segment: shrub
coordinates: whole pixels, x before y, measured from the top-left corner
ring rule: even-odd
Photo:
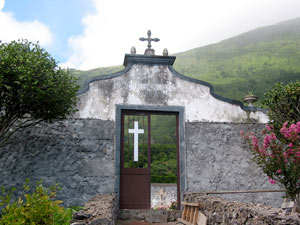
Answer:
[[[282,83],[276,83],[273,88],[264,94],[263,105],[268,108],[268,115],[270,119],[269,123],[274,129],[275,134],[280,134],[280,129],[283,123],[287,121],[291,124],[300,121],[300,81],[295,81],[297,82],[292,82],[285,85]]]
[[[273,184],[277,182],[283,185],[286,189],[286,196],[294,201],[298,208],[299,211],[300,207],[300,122],[288,126],[288,122],[285,122],[280,130],[280,134],[276,135],[273,126],[267,125],[263,133],[264,138],[263,143],[259,144],[259,139],[252,133],[245,133],[241,130],[241,134],[244,139],[248,140],[253,154],[253,159],[262,169],[268,176],[269,182]]]
[[[61,206],[62,201],[56,200],[55,199],[58,186],[56,185],[52,186],[48,189],[43,187],[41,182],[38,182],[36,187],[34,191],[30,194],[30,187],[27,181],[24,187],[25,193],[23,197],[18,197],[16,201],[11,201],[11,192],[15,190],[6,191],[3,187],[1,192],[5,192],[3,196],[0,196],[0,205],[5,206],[2,210],[2,215],[0,219],[0,225],[21,225],[25,224],[32,225],[69,225],[72,217],[72,209],[66,209]]]

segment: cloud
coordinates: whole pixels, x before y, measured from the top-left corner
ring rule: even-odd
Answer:
[[[138,41],[140,36],[146,37],[147,31],[150,28],[154,37],[158,37],[161,41],[157,43],[152,43],[157,55],[161,55],[164,48],[167,48],[171,54],[180,52],[205,45],[214,43],[258,27],[272,24],[295,17],[299,16],[300,4],[300,0],[246,0],[242,1],[238,0],[213,0],[209,1],[205,0],[153,0],[149,2],[138,0],[93,0],[95,11],[89,14],[82,19],[84,30],[82,34],[70,37],[68,41],[70,51],[70,55],[67,61],[62,65],[73,68],[88,69],[104,66],[119,65],[123,63],[124,54],[129,52],[131,47],[135,46],[138,54],[143,54],[148,43]]]
[[[13,40],[24,39],[35,42],[39,41],[40,45],[44,47],[49,46],[52,42],[52,34],[47,26],[36,20],[34,21],[17,21],[12,13],[8,12],[3,12],[4,5],[6,0],[0,0],[0,40],[3,42],[9,42]]]

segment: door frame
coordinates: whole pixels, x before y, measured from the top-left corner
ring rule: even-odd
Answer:
[[[117,197],[118,207],[120,206],[120,183],[121,165],[121,161],[120,157],[121,153],[121,112],[126,110],[139,111],[146,111],[153,114],[161,112],[162,113],[178,113],[178,130],[177,128],[178,136],[178,148],[179,160],[177,160],[177,166],[179,169],[179,174],[178,179],[179,183],[177,186],[180,198],[178,200],[180,206],[183,199],[183,194],[185,191],[185,163],[186,159],[185,154],[185,135],[184,130],[185,132],[184,119],[184,106],[172,106],[150,105],[138,105],[116,104],[116,115],[115,113],[116,121],[116,134],[115,163],[116,172],[115,189],[115,193],[117,193]]]

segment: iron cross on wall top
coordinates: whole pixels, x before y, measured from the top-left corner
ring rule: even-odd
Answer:
[[[147,46],[148,48],[146,49],[144,54],[147,55],[155,55],[155,53],[154,49],[151,49],[151,41],[157,42],[161,40],[158,38],[151,38],[151,32],[149,29],[147,33],[148,37],[149,38],[144,38],[142,37],[138,39],[141,41],[148,41],[148,45]]]

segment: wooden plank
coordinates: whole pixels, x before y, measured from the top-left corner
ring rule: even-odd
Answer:
[[[177,221],[187,225],[200,225],[198,224],[199,216],[199,204],[201,203],[193,203],[183,202],[184,208],[182,215],[182,217],[177,219]],[[206,221],[202,219],[201,222]],[[207,217],[203,218],[205,219]]]
[[[180,218],[178,218],[177,221],[184,224],[189,225],[194,225]]]
[[[191,208],[190,217],[188,221],[188,222],[193,223],[194,216],[195,208],[196,207],[189,207]]]
[[[182,202],[183,205],[194,206],[199,206],[199,203],[194,203]]]
[[[198,208],[194,209],[196,210],[194,214],[193,223],[191,224],[196,225],[197,225],[198,219],[199,209]]]
[[[191,207],[187,205],[184,207],[187,207],[187,217],[184,219],[187,221],[189,221],[190,217],[191,209]]]
[[[183,221],[186,217],[187,213],[187,207],[184,207],[184,209],[182,215],[182,216]]]

